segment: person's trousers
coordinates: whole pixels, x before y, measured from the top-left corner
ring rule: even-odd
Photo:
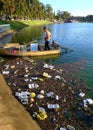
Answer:
[[[45,41],[45,50],[50,50],[49,41]]]

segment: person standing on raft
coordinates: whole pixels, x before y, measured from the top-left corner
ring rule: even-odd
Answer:
[[[49,30],[45,27],[43,28],[45,33],[46,33],[44,40],[45,40],[45,50],[50,50],[50,48],[49,43],[51,38],[51,34]]]

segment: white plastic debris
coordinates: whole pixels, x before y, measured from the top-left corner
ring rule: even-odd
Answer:
[[[88,108],[88,103],[84,103],[84,108]]]
[[[27,82],[31,79],[24,79],[25,82]]]
[[[39,106],[39,111],[43,111],[46,112],[45,109],[46,108],[40,107]]]
[[[39,86],[39,85],[34,83],[30,84],[28,84],[28,87],[31,89],[40,87]]]
[[[28,98],[23,98],[25,99],[21,99],[21,103],[24,104],[28,104]]]
[[[30,72],[28,71],[30,70],[25,70],[26,73]]]
[[[59,107],[59,105],[57,104],[48,104],[48,108],[51,109],[58,109]]]
[[[31,77],[32,80],[37,80],[39,78],[37,77]]]
[[[79,94],[80,97],[84,97],[85,95],[85,93],[81,92]]]
[[[43,67],[46,68],[53,69],[54,67],[54,66],[46,64],[45,63]]]
[[[15,96],[19,97],[21,94],[22,93],[16,92],[15,91]]]
[[[5,69],[9,69],[9,65],[4,65]]]
[[[55,79],[57,79],[61,80],[61,76],[57,75],[56,77],[55,75]]]
[[[15,92],[15,97],[16,95],[19,99],[28,98],[30,94],[30,93],[26,91],[22,91],[20,92]]]
[[[30,92],[26,91],[21,91],[21,94],[26,95],[30,95]]]
[[[45,94],[47,95],[45,96],[50,97],[54,95],[54,92],[49,92]]]
[[[39,95],[38,93],[37,98],[42,99],[44,98],[44,95],[40,94]]]
[[[28,74],[25,74],[24,76],[25,78],[28,77]]]
[[[59,69],[59,71],[63,72],[63,69]]]
[[[60,130],[68,130],[66,128],[62,127],[61,126]]]
[[[17,62],[17,65],[19,65],[19,62]]]
[[[45,65],[42,67],[47,68],[50,66],[48,64],[43,64]]]
[[[59,100],[59,96],[57,95],[55,95],[55,99],[58,100]]]
[[[43,94],[45,93],[44,90],[41,90],[40,93]]]
[[[9,74],[9,71],[2,71],[2,74]]]
[[[25,67],[25,70],[28,70],[28,67]]]
[[[93,100],[89,98],[85,100],[91,105],[93,105]]]
[[[67,125],[67,129],[70,130],[75,130],[75,128],[73,126],[69,125]]]

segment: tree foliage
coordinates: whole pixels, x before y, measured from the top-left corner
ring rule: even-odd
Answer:
[[[51,19],[55,18],[52,16],[54,16],[53,14],[53,10],[51,6],[52,5],[46,5],[46,6],[42,3],[39,2],[39,0],[0,0],[0,16],[6,16],[6,19],[10,19],[8,18],[13,19],[11,18],[18,19],[44,19],[48,18]]]
[[[69,12],[67,11],[62,11],[58,10],[57,13],[53,12],[52,6],[49,4],[44,5],[43,3],[39,2],[39,0],[0,0],[0,19],[4,18],[4,19],[8,20],[15,19],[17,20],[22,19],[20,20],[24,19],[27,20],[25,19],[37,20],[35,19],[41,20],[45,20],[45,19],[53,21],[55,19],[59,21],[66,21],[70,19],[75,19],[79,21],[86,22],[84,21],[93,22],[93,15],[89,15],[85,17],[75,17],[71,16]]]

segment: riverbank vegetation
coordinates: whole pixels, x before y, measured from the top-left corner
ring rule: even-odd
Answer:
[[[30,25],[30,26],[34,26],[35,24],[35,26],[47,24],[48,24],[52,23],[46,20],[27,20],[13,21],[7,20],[5,21],[0,21],[0,25],[5,24],[10,24],[11,29],[14,30],[18,30],[22,28]]]
[[[68,11],[64,11],[58,10],[55,14],[55,12],[50,4],[43,5],[45,4],[42,3],[38,1],[40,0],[15,0],[17,1],[13,0],[9,0],[3,1],[5,0],[0,0],[0,19],[3,20],[30,20],[28,19],[33,20],[43,20],[56,21],[54,20],[59,21],[63,21],[63,22],[72,20],[81,21],[86,22],[84,21],[93,22],[93,15],[89,15],[85,17],[75,17],[71,15]]]

